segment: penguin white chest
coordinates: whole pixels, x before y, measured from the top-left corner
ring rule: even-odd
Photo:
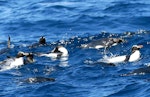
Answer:
[[[137,61],[140,57],[141,54],[139,50],[137,50],[132,54],[131,55],[129,59],[129,62]]]
[[[23,57],[19,57],[21,58],[17,58],[13,60],[15,61],[11,62],[10,66],[13,67],[20,66],[24,64]]]

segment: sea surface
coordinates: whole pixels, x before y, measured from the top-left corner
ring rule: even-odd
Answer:
[[[128,97],[150,97],[150,32],[150,0],[0,0],[0,61],[5,60],[9,56],[15,56],[19,51],[35,53],[48,52],[57,46],[61,45],[67,48],[69,53],[68,58],[64,60],[60,59],[53,59],[46,57],[42,57],[34,56],[35,62],[14,68],[0,71],[0,97]],[[98,60],[103,59],[105,55],[104,53],[104,49],[86,49],[81,47],[82,44],[90,43],[92,41],[103,38],[107,38],[109,37],[122,38],[127,41],[111,48],[107,52],[109,56],[113,55],[114,56],[128,54],[131,50],[131,46],[139,44],[144,46],[141,50],[141,60],[134,62],[126,62],[120,63],[115,66],[105,65],[98,62]],[[40,36],[44,36],[48,45],[29,48],[33,44],[38,43]],[[32,81],[31,78],[54,78],[56,81],[37,81],[39,80]],[[7,41],[9,35],[11,38],[11,48],[7,50]]]

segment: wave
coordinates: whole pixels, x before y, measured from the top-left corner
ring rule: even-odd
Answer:
[[[109,95],[111,97],[111,96],[113,97],[113,96],[115,96],[115,95],[121,95],[124,96],[128,94],[128,95],[130,94],[130,95],[135,96],[134,94],[130,94],[130,93],[132,93],[132,91],[139,90],[135,88],[139,86],[136,85],[136,83],[130,84],[125,86],[124,88],[119,91],[113,94]],[[137,95],[137,94],[136,95]]]
[[[117,11],[117,12],[122,12],[123,13],[123,12],[128,12],[129,11],[129,12],[132,12],[132,11],[138,11],[137,9],[139,9],[140,10],[139,8],[145,8],[147,6],[148,8],[149,4],[143,4],[143,3],[115,3],[114,5],[111,6],[109,6],[107,8],[104,9],[105,11],[109,11],[109,12],[116,12]],[[142,10],[142,9],[141,10]]]
[[[8,4],[8,1],[6,0],[0,0],[0,6],[5,6],[3,5]]]
[[[9,52],[12,54],[12,55],[21,50],[26,51],[33,52],[31,51],[38,52],[44,52],[48,51],[54,47],[58,45],[62,45],[66,47],[67,48],[69,52],[69,56],[67,62],[67,67],[65,66],[60,66],[62,65],[64,61],[58,60],[51,60],[48,58],[40,58],[34,57],[37,59],[36,63],[31,64],[29,65],[25,65],[17,69],[10,70],[4,72],[8,72],[8,74],[14,72],[16,73],[15,77],[13,75],[13,78],[18,78],[20,82],[20,80],[28,79],[33,78],[44,75],[56,78],[56,82],[46,82],[34,83],[28,84],[31,82],[22,84],[16,88],[20,88],[12,92],[14,94],[21,89],[25,89],[30,87],[31,85],[34,90],[30,95],[34,94],[40,91],[39,95],[43,96],[43,91],[44,93],[48,86],[50,92],[48,92],[52,95],[56,95],[59,96],[56,93],[58,89],[63,89],[63,91],[59,94],[63,93],[67,90],[67,94],[65,94],[70,96],[70,94],[75,95],[83,93],[83,96],[85,96],[84,92],[85,93],[90,96],[96,95],[97,96],[101,95],[106,96],[114,97],[112,96],[124,95],[127,93],[130,95],[136,96],[137,94],[142,95],[144,91],[140,92],[142,93],[138,93],[141,89],[137,89],[142,86],[141,83],[138,83],[139,81],[136,81],[137,83],[133,83],[135,82],[136,78],[129,79],[127,78],[118,76],[118,73],[127,72],[133,69],[129,67],[140,68],[138,67],[142,66],[145,61],[145,59],[148,61],[145,57],[146,54],[150,52],[149,48],[149,44],[146,42],[150,41],[149,36],[150,31],[140,30],[136,32],[116,33],[112,33],[102,32],[98,34],[88,34],[80,36],[69,38],[65,40],[60,40],[51,42],[49,41],[51,36],[46,36],[47,42],[48,42],[48,46],[42,46],[38,48],[29,49],[25,46],[15,46],[14,50]],[[144,57],[140,62],[137,62],[129,64],[120,64],[120,66],[109,67],[101,66],[101,64],[93,64],[86,62],[89,58],[93,62],[98,59],[102,58],[104,56],[103,51],[103,49],[101,50],[85,49],[80,46],[83,44],[89,43],[92,41],[98,39],[104,38],[108,38],[109,37],[121,37],[127,40],[127,43],[122,44],[115,47],[110,48],[110,50],[114,55],[117,54],[121,54],[129,52],[129,50],[128,50],[132,45],[137,44],[141,44],[145,45],[141,52]],[[30,45],[29,44],[33,42],[34,38],[38,38],[35,35],[31,40],[27,38],[23,41],[22,39],[18,40],[17,43],[19,45],[26,44]],[[2,72],[1,71],[1,75],[5,76],[6,75]],[[89,88],[93,88],[93,90],[89,92]],[[10,85],[11,88],[15,85]],[[144,90],[146,91],[149,89],[147,88]],[[12,80],[14,81],[11,76],[10,76]],[[101,92],[97,91],[101,90]],[[23,92],[25,91],[21,91],[21,93]],[[21,95],[23,94],[19,94],[17,95]],[[40,36],[40,34],[37,35]],[[44,80],[45,82],[45,77]],[[78,90],[76,91],[73,90]]]
[[[42,2],[35,4],[37,5],[44,8],[45,9],[55,9],[55,11],[60,10],[65,10],[63,9],[69,10],[73,10],[77,7],[78,3],[76,2],[69,2],[65,1],[67,2]]]
[[[3,54],[0,54],[0,59],[4,61],[7,55],[12,56],[16,55],[17,51],[22,51],[36,53],[46,52],[51,51],[55,46],[60,45],[64,46],[69,50],[69,55],[67,60],[53,60],[49,58],[35,56],[35,63],[4,71],[0,73],[1,83],[0,83],[2,95],[8,96],[8,94],[13,95],[21,96],[27,94],[26,96],[32,95],[41,96],[47,95],[52,96],[67,96],[69,97],[73,95],[73,97],[80,96],[82,95],[83,97],[88,96],[93,97],[102,96],[108,96],[112,97],[121,95],[126,96],[126,94],[133,96],[149,96],[149,71],[144,71],[146,75],[124,76],[119,76],[122,74],[127,74],[131,72],[136,72],[146,64],[144,63],[149,63],[150,41],[149,20],[150,16],[149,9],[149,1],[134,0],[130,1],[124,0],[120,2],[113,0],[108,1],[100,0],[89,1],[81,0],[83,1],[75,0],[63,0],[59,1],[53,0],[52,1],[46,0],[47,1],[40,0],[14,1],[8,2],[8,0],[0,0],[0,10],[1,14],[0,21],[0,33],[1,37],[0,42],[0,48]],[[107,54],[112,53],[114,56],[127,54],[132,46],[136,44],[141,44],[144,46],[141,50],[142,58],[138,62],[130,63],[122,63],[117,66],[105,66],[97,61],[105,56],[104,49],[98,49],[100,50],[82,48],[82,44],[87,44],[95,40],[103,38],[110,38],[108,37],[122,38],[126,40],[127,42],[118,45],[109,49]],[[25,79],[39,77],[37,76],[43,77],[43,76],[56,78],[56,81],[52,83],[50,82],[30,83],[32,84],[26,83],[20,84],[14,82],[17,78],[19,82]],[[32,48],[28,47],[33,44],[38,42],[38,39],[43,35],[47,40],[48,45]],[[12,38],[12,44],[14,47],[10,49],[8,53],[3,53],[3,49],[6,43],[6,39],[9,34]],[[62,91],[58,91],[61,89]]]
[[[50,31],[48,28],[54,28],[56,31],[58,27],[63,29],[61,30],[71,29],[77,31],[89,31],[87,32],[94,31],[99,31],[97,30],[103,31],[122,32],[127,30],[125,29],[129,29],[133,31],[134,31],[138,29],[144,29],[148,30],[148,26],[149,27],[147,22],[150,14],[148,10],[149,9],[148,4],[138,3],[111,3],[107,8],[103,9],[101,9],[97,8],[97,5],[88,3],[68,1],[52,2],[43,2],[37,1],[27,4],[29,3],[22,5],[24,6],[20,6],[20,3],[17,3],[16,6],[3,6],[1,12],[2,10],[2,15],[0,19],[1,21],[0,21],[3,26],[1,26],[3,30],[8,28],[7,32],[8,31],[17,30],[17,28],[23,28],[22,31],[25,30],[35,28],[35,30],[39,28],[39,27],[43,30],[43,29],[47,29],[43,31]],[[90,25],[92,27],[89,27],[89,23]],[[42,26],[38,26],[38,25],[42,25]],[[10,9],[13,8],[13,10]]]
[[[72,6],[78,3],[76,2],[69,2],[65,1],[62,1],[58,2],[41,2],[37,4],[39,5],[48,7],[51,6]]]

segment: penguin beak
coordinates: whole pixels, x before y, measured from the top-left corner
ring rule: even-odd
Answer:
[[[126,40],[122,39],[120,39],[120,42],[124,42],[122,43],[127,42]]]
[[[25,56],[29,55],[29,53],[24,53]]]
[[[23,53],[24,56],[34,55],[32,53]]]
[[[143,48],[143,45],[137,45],[137,48]]]

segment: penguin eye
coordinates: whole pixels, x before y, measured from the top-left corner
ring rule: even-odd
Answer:
[[[123,42],[123,40],[119,40],[119,42]]]
[[[135,47],[133,47],[132,50],[139,50],[139,48]]]

